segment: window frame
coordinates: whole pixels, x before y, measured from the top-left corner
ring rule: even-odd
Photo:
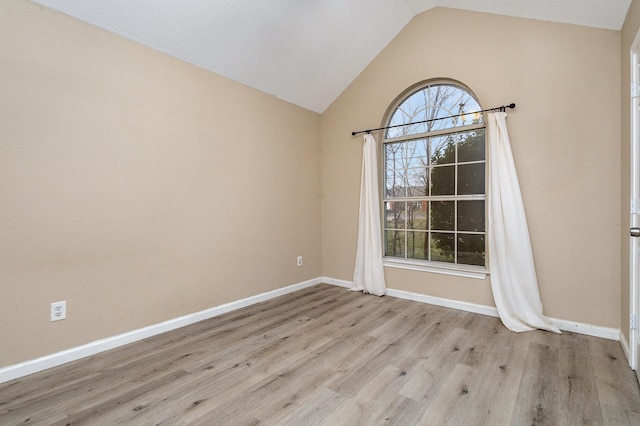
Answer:
[[[383,265],[389,267],[459,276],[469,278],[484,279],[489,272],[488,233],[488,216],[487,212],[488,200],[488,154],[486,134],[486,120],[483,112],[481,123],[398,136],[386,139],[387,132],[385,128],[378,132],[378,149],[381,154],[379,164],[380,197],[381,225]],[[440,200],[451,201],[480,200],[484,201],[484,232],[464,231],[463,233],[484,235],[485,259],[484,266],[408,258],[406,250],[403,257],[387,256],[386,223],[386,217],[385,204],[396,200],[400,202],[408,202],[426,200],[427,202]],[[436,136],[461,134],[479,129],[483,129],[485,133],[484,156],[484,194],[434,196],[430,194],[423,197],[412,197],[407,194],[403,197],[395,197],[390,199],[387,195],[385,183],[387,171],[385,151],[385,144],[432,138]],[[450,85],[465,91],[471,96],[481,109],[483,109],[477,97],[469,87],[455,80],[449,79],[433,79],[420,82],[406,89],[396,97],[384,114],[381,127],[389,126],[394,113],[401,104],[419,91],[429,86],[440,85]],[[455,246],[454,250],[456,258],[458,253],[457,244],[457,210],[453,219],[456,223],[453,231]],[[454,161],[456,177],[455,181],[457,185],[458,161],[457,154]],[[427,236],[432,232],[430,224],[425,231]],[[409,231],[405,223],[404,232],[406,238]],[[427,217],[430,221],[430,210]]]

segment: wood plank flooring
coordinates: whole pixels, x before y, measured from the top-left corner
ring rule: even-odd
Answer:
[[[640,391],[633,372],[629,369],[619,343],[566,332],[561,335],[540,331],[518,334],[510,332],[495,318],[393,298],[365,295],[329,285],[319,285],[132,344],[0,385],[0,425],[398,425],[640,425]]]

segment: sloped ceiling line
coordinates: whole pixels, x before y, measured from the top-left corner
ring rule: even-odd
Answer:
[[[289,0],[165,0],[160,2],[156,0],[31,0],[37,3],[202,68],[234,80],[315,112],[322,113],[415,15],[439,6],[617,30],[621,28],[631,0],[382,0],[374,2],[367,0],[333,0],[311,1]]]

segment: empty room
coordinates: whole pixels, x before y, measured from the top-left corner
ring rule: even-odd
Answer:
[[[355,425],[509,425],[640,425],[640,146],[640,0],[441,0],[209,1],[3,0],[0,4],[0,425]]]

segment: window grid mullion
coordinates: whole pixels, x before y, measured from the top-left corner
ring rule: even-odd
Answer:
[[[408,223],[408,203],[406,200],[404,203],[404,212],[405,216],[404,225],[404,258],[408,258],[408,233],[407,229]]]
[[[458,189],[459,183],[458,172],[459,168],[458,164],[458,142],[459,134],[456,132],[454,142],[454,165],[455,169],[454,186],[454,193],[456,197],[456,200],[454,200],[454,239],[453,243],[454,251],[454,264],[458,265],[458,235],[457,231],[458,215]]]

